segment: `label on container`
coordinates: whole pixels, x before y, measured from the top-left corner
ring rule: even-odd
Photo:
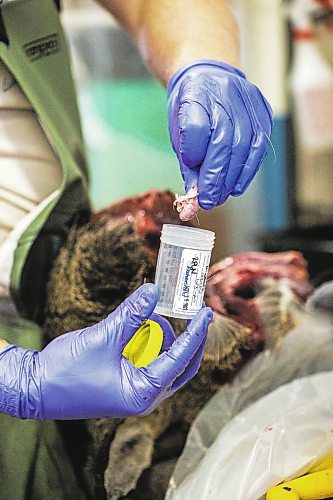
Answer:
[[[201,309],[206,282],[210,261],[210,251],[206,251],[190,249],[184,249],[182,253],[173,305],[173,312],[180,313],[188,312],[190,313],[197,312]]]

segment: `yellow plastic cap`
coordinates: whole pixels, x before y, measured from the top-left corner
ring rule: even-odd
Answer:
[[[152,320],[147,320],[136,332],[124,349],[123,354],[135,367],[145,367],[159,355],[163,340],[163,331],[159,323]]]

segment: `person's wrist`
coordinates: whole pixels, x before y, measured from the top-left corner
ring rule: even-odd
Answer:
[[[10,346],[10,344],[6,341],[4,339],[0,339],[0,353],[6,349],[6,348]]]
[[[17,418],[38,418],[38,403],[37,399],[33,394],[39,393],[38,389],[30,394],[30,386],[36,385],[34,381],[39,379],[33,375],[34,370],[35,360],[38,355],[37,351],[22,348],[15,345],[8,345],[0,354],[0,412],[4,413]]]
[[[221,68],[223,70],[241,77],[246,78],[245,74],[237,67],[225,62],[217,60],[211,59],[202,59],[191,62],[185,65],[180,68],[172,75],[167,84],[167,91],[169,96],[177,83],[185,73],[192,69],[196,67],[216,68]]]

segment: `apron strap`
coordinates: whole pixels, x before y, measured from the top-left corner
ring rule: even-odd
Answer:
[[[70,61],[65,37],[61,25],[55,0],[3,0],[0,9],[3,26],[1,30],[3,41],[0,45],[0,56],[21,87],[33,107],[62,167],[62,183],[60,188],[22,234],[16,248],[11,275],[11,293],[20,315],[36,320],[43,307],[43,300],[48,271],[57,252],[75,218],[81,213],[89,213],[87,181],[87,167],[74,85],[71,74]],[[44,252],[40,260],[35,258],[39,250]]]

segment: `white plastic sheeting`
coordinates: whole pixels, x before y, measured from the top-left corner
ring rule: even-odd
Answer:
[[[333,326],[329,321],[306,315],[300,326],[289,333],[277,351],[261,353],[241,371],[232,384],[225,384],[202,411],[192,426],[184,451],[177,464],[166,496],[167,500],[219,499],[246,500],[256,500],[262,498],[268,488],[286,479],[296,477],[307,470],[318,458],[333,450],[333,370]]]

